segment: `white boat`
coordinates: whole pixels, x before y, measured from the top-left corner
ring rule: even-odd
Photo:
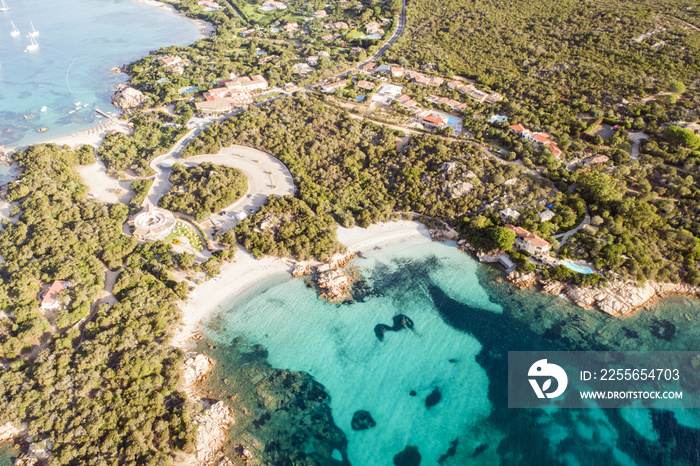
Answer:
[[[39,46],[34,37],[30,36],[30,43],[25,50],[28,51],[34,51],[38,50]]]
[[[31,37],[35,37],[39,35],[39,31],[36,30],[32,22],[30,20],[31,30],[28,35]]]
[[[0,11],[9,11],[9,7],[7,5],[4,0],[0,0]]]
[[[81,104],[81,102],[75,102],[74,106],[75,105],[77,107],[79,107]]]
[[[46,106],[42,106],[40,110],[40,112],[44,112],[48,109],[47,108]]]
[[[11,21],[12,26],[12,30],[10,33],[11,36],[16,38],[17,37],[21,34],[20,33],[19,29],[15,26],[13,22]]]

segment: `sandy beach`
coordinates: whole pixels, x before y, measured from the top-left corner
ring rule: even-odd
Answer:
[[[192,336],[199,332],[199,324],[211,318],[221,309],[223,304],[251,287],[271,278],[290,274],[294,265],[293,260],[266,258],[257,261],[247,252],[239,249],[235,261],[224,266],[219,276],[196,287],[189,300],[181,304],[183,315],[182,322],[171,343],[174,347],[186,348]],[[399,221],[372,225],[366,229],[357,227],[350,229],[339,227],[337,233],[339,241],[354,252],[366,253],[373,249],[418,237],[429,237],[428,229],[425,225],[411,221]]]

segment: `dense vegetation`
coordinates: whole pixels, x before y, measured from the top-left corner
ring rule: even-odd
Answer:
[[[337,240],[335,230],[336,223],[330,215],[318,215],[303,201],[290,196],[277,197],[273,195],[268,200],[266,204],[254,215],[240,222],[235,229],[236,236],[243,246],[257,258],[267,255],[280,256],[291,256],[301,260],[316,258],[327,260],[334,254],[342,251],[343,247]]]
[[[393,19],[401,9],[400,0],[382,0],[374,2],[361,2],[331,3],[319,1],[297,2],[286,2],[287,10],[264,12],[260,10],[261,2],[242,0],[221,0],[222,10],[208,13],[194,1],[177,2],[176,7],[189,16],[210,21],[217,25],[216,36],[200,40],[190,46],[163,48],[156,53],[129,65],[132,83],[149,96],[154,106],[180,98],[179,89],[193,86],[202,91],[218,86],[218,82],[229,77],[232,72],[236,75],[263,74],[272,86],[281,86],[289,82],[305,85],[347,68],[358,61],[372,55],[382,41],[365,38],[364,24],[374,21],[390,20],[382,24],[387,38],[394,25]],[[173,73],[156,59],[166,55],[177,55],[190,61],[181,73]],[[309,56],[317,56],[318,62],[312,72],[304,75],[296,73],[293,65],[306,62]],[[349,24],[349,28],[329,31],[322,26],[341,20]],[[301,30],[289,34],[281,27],[292,22],[299,24]],[[328,18],[312,18],[313,11],[325,8]],[[330,33],[338,35],[331,40],[321,38]],[[328,56],[318,56],[322,51]]]
[[[221,147],[233,144],[245,144],[272,153],[290,169],[298,187],[298,197],[317,215],[330,214],[338,222],[346,226],[359,225],[365,227],[374,222],[388,220],[396,210],[420,215],[443,218],[453,223],[465,216],[488,211],[495,218],[494,209],[513,203],[545,199],[549,195],[548,182],[527,176],[519,167],[484,156],[479,148],[466,143],[453,143],[431,136],[413,138],[408,148],[397,155],[396,146],[400,132],[367,121],[353,118],[345,111],[328,106],[315,97],[302,97],[281,99],[209,127],[187,146],[184,155],[217,152]],[[238,232],[243,245],[265,244],[264,237],[251,226]],[[259,224],[265,216],[258,214],[244,225]],[[263,254],[273,253],[270,246],[256,247]],[[253,242],[246,243],[240,236],[243,232]]]
[[[138,247],[136,241],[121,232],[129,210],[125,205],[107,206],[85,198],[86,190],[73,166],[94,162],[94,150],[88,146],[75,152],[51,145],[32,147],[13,156],[23,171],[16,182],[9,184],[8,200],[18,203],[19,217],[14,221],[4,220],[0,240],[0,253],[4,259],[0,269],[0,304],[5,315],[0,329],[1,355],[4,361],[15,359],[23,352],[35,348],[35,354],[9,362],[0,373],[0,424],[11,421],[28,423],[29,434],[36,436],[35,443],[50,442],[56,464],[160,464],[170,462],[176,451],[191,449],[193,437],[192,407],[177,390],[182,362],[180,352],[165,345],[180,313],[174,303],[186,295],[186,284],[172,281],[172,272],[182,268],[167,244],[149,243]],[[39,310],[39,296],[42,286],[58,279],[71,281],[68,289],[60,296],[66,307],[56,313]],[[112,306],[98,303],[104,287],[106,269],[122,269],[113,290],[118,302]]]
[[[508,97],[516,108],[520,107],[544,124],[564,125],[572,111],[590,107],[615,111],[624,100],[635,101],[646,95],[668,90],[677,94],[695,80],[699,69],[700,32],[692,27],[700,24],[698,5],[693,1],[617,0],[606,2],[592,2],[541,0],[523,8],[521,3],[513,0],[494,2],[482,0],[456,1],[419,0],[408,3],[408,28],[397,44],[389,52],[389,58],[419,66],[431,62],[444,74],[458,74],[477,79],[480,84],[492,86]],[[698,88],[689,88],[679,112],[698,104]],[[661,99],[663,105],[674,106],[673,99]]]
[[[174,165],[169,179],[173,186],[159,201],[160,206],[170,210],[182,212],[193,216],[196,221],[204,220],[213,214],[232,204],[243,196],[248,189],[247,180],[243,172],[235,168],[206,162],[200,165],[188,167],[178,164]]]
[[[108,133],[104,142],[98,150],[98,155],[104,162],[110,173],[132,170],[139,176],[150,175],[154,173],[149,164],[154,158],[167,152],[173,146],[175,142],[187,133],[187,128],[183,126],[178,126],[172,123],[173,117],[162,112],[151,112],[134,117],[130,121],[133,126],[133,132],[129,137],[120,132]]]

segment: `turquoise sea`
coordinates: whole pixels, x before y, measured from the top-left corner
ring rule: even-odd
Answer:
[[[123,65],[142,57],[151,51],[169,45],[184,45],[196,41],[200,35],[198,28],[194,23],[179,15],[166,13],[163,9],[130,0],[6,0],[10,11],[0,13],[0,145],[15,146],[36,143],[90,128],[100,123],[101,118],[96,117],[94,107],[119,114],[119,110],[113,107],[110,100],[115,85],[126,82],[126,76],[108,72],[110,68]],[[39,33],[36,39],[40,47],[34,52],[25,52],[29,40],[30,20]],[[11,37],[12,21],[22,33],[17,38]],[[38,127],[48,127],[47,133],[36,133]],[[44,113],[40,111],[43,106],[48,107]]]
[[[316,290],[304,279],[276,278],[229,301],[205,333],[209,346],[201,347],[218,361],[207,387],[213,398],[227,400],[239,415],[229,446],[229,454],[238,462],[242,448],[256,448],[268,464],[390,465],[577,464],[698,464],[700,460],[700,414],[695,410],[662,411],[645,409],[525,410],[507,409],[506,353],[511,350],[697,350],[700,346],[700,302],[684,298],[669,298],[626,319],[612,319],[598,312],[580,309],[559,298],[532,291],[521,291],[504,282],[500,267],[481,264],[449,244],[436,243],[424,237],[367,252],[353,263],[359,276],[352,304],[329,304],[317,298]],[[360,431],[351,428],[357,411],[368,411],[376,426]],[[397,314],[412,320],[412,328],[396,327],[399,331],[376,332],[378,323],[391,327]]]

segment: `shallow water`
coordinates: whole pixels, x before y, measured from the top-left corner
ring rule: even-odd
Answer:
[[[40,142],[86,129],[101,123],[104,119],[95,116],[94,106],[106,111],[120,112],[110,104],[114,85],[126,82],[126,75],[119,75],[109,72],[110,68],[129,63],[163,46],[190,44],[199,37],[198,26],[183,17],[133,0],[5,0],[11,10],[0,13],[0,145],[19,145]],[[40,48],[35,52],[25,52],[31,20],[39,34],[36,40]],[[10,36],[12,20],[22,33],[16,39]],[[36,133],[38,127],[48,127],[47,133]],[[47,107],[46,112],[39,112],[43,105]],[[81,102],[79,110],[75,111],[77,102]],[[24,119],[25,115],[34,115],[29,119]]]
[[[424,464],[592,464],[694,464],[698,459],[699,419],[697,410],[662,411],[643,409],[605,410],[508,410],[506,396],[506,363],[508,350],[679,350],[700,348],[699,302],[683,298],[672,298],[626,319],[612,319],[598,312],[582,310],[561,299],[532,291],[520,291],[503,282],[501,268],[483,265],[450,246],[421,238],[364,253],[365,258],[354,261],[363,276],[354,304],[333,305],[317,299],[315,290],[302,279],[279,279],[263,284],[228,303],[227,310],[213,323],[205,336],[216,346],[215,359],[235,358],[238,350],[230,342],[238,336],[265,348],[270,366],[310,374],[328,392],[333,421],[347,435],[347,459],[354,465],[388,465],[408,446],[416,447]],[[392,327],[392,318],[399,313],[412,319],[413,328],[385,332],[381,342],[374,331],[378,323]],[[350,427],[356,410],[368,410],[377,426],[358,432]],[[228,395],[236,392],[214,382],[227,376],[223,368],[212,377],[212,386]],[[426,399],[438,387],[441,397],[435,406],[426,407]]]

